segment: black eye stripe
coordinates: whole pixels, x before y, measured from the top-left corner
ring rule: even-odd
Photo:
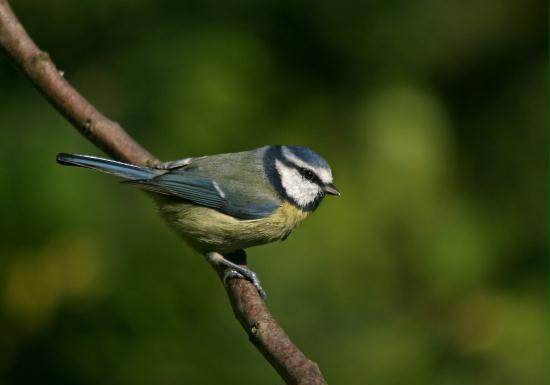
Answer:
[[[302,167],[287,159],[283,157],[278,159],[285,165],[291,168],[293,168],[297,170],[305,179],[314,183],[320,186],[323,186],[324,184],[320,178],[319,178],[315,172],[310,169],[303,167]]]
[[[319,177],[312,170],[305,168],[297,167],[297,168],[300,173],[305,179],[317,184],[321,186],[323,184]]]
[[[309,180],[313,179],[315,174],[310,170],[305,168],[299,168],[299,171],[302,176]]]

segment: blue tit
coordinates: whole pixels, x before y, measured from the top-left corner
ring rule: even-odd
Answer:
[[[242,253],[246,248],[285,239],[306,217],[318,207],[325,195],[341,195],[333,183],[332,171],[327,161],[309,148],[295,146],[271,145],[248,151],[181,159],[147,167],[142,167],[116,161],[84,155],[58,154],[57,161],[61,164],[89,168],[125,178],[125,183],[131,184],[150,192],[157,204],[161,215],[184,239],[192,248],[205,255],[210,263],[227,266],[226,279],[241,276],[251,281],[264,298],[265,294],[255,273],[249,269],[230,261],[232,253]]]

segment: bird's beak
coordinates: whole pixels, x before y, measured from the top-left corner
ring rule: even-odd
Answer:
[[[341,195],[339,191],[334,184],[330,183],[323,186],[323,191],[327,194],[332,195],[339,196]]]

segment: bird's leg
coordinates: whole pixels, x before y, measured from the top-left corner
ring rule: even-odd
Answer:
[[[228,281],[235,278],[243,278],[248,280],[254,285],[262,299],[266,299],[266,294],[261,285],[260,281],[255,272],[248,268],[231,261],[220,254],[216,252],[207,252],[205,255],[208,262],[213,265],[218,266],[224,266],[228,268],[224,274],[223,280],[225,285],[227,285]],[[236,257],[243,257],[244,251],[236,252]]]

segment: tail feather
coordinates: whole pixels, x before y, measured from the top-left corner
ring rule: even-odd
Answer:
[[[148,179],[153,177],[159,175],[158,171],[154,169],[137,166],[117,161],[97,157],[93,156],[73,154],[67,154],[61,153],[57,155],[56,159],[59,164],[66,165],[76,166],[93,169],[99,171],[132,180],[139,180]]]

